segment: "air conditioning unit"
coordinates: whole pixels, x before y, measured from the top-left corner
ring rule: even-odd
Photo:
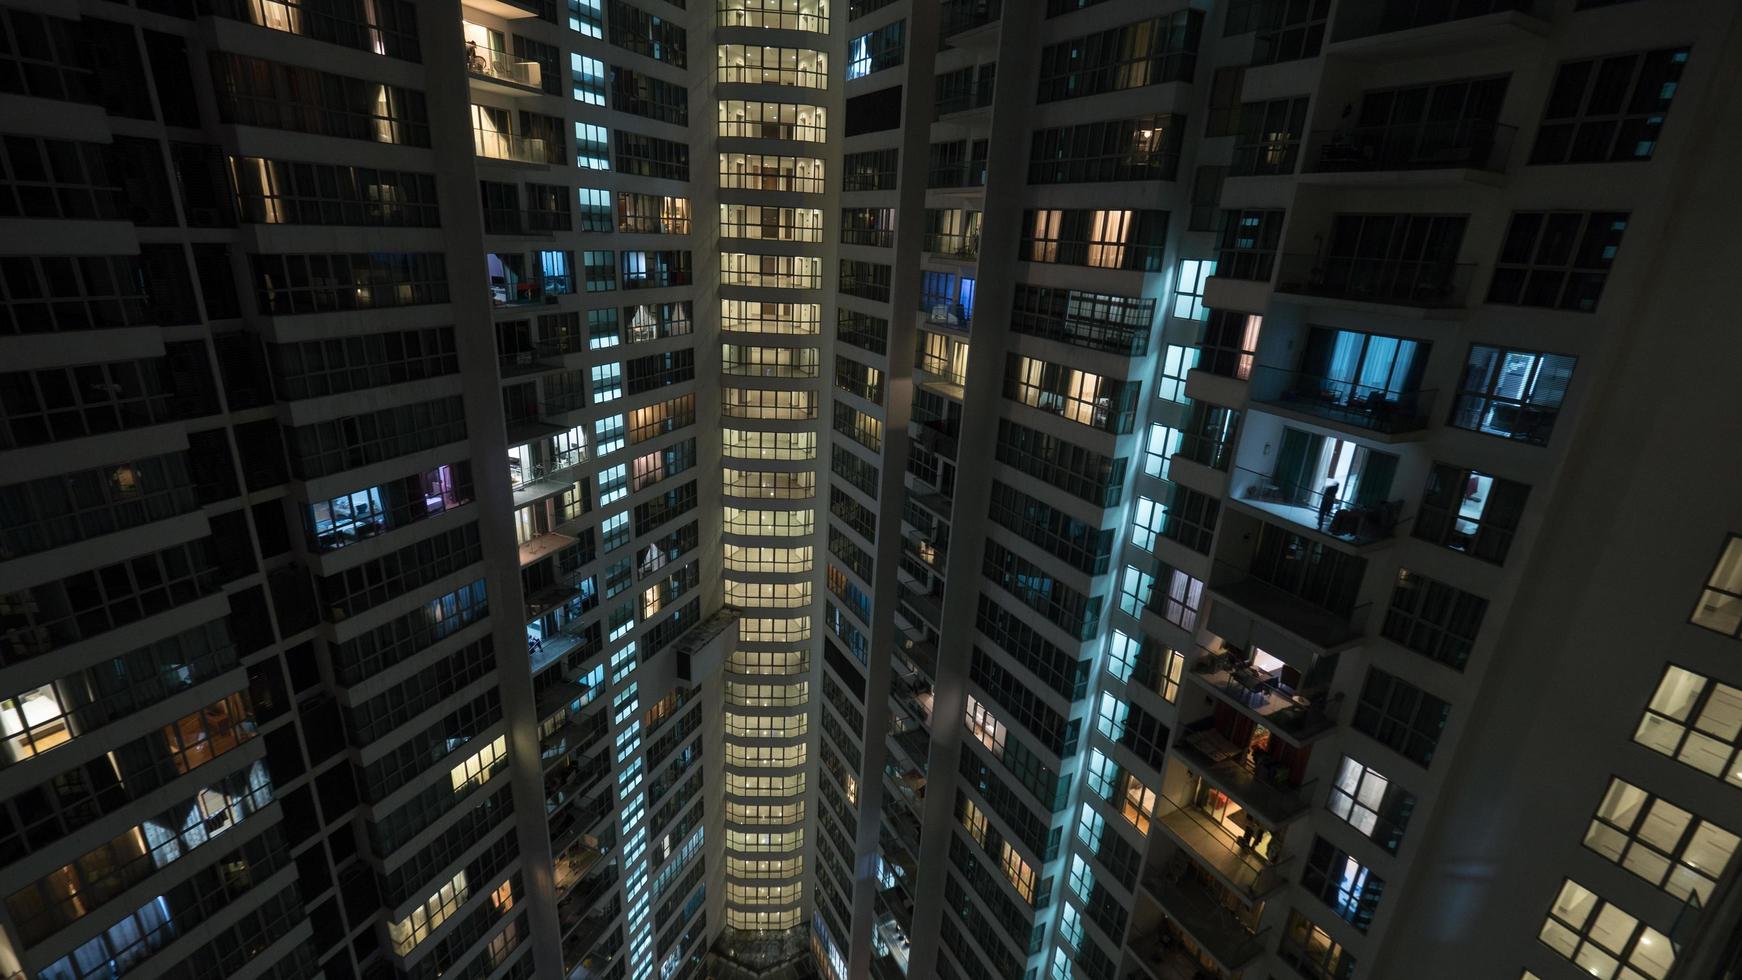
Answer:
[[[211,207],[196,207],[189,209],[188,214],[190,226],[204,228],[217,227],[222,224],[221,214],[219,209]]]

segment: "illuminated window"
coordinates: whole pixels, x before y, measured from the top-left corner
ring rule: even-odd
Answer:
[[[987,816],[974,802],[964,796],[960,798],[959,818],[964,827],[975,841],[984,847],[989,824]]]
[[[453,790],[458,793],[470,785],[481,785],[489,779],[496,764],[506,760],[506,736],[497,737],[483,748],[450,770],[450,777]]]
[[[965,722],[969,733],[997,756],[1002,758],[1006,741],[1007,729],[974,695],[968,695],[965,711]]]
[[[1742,730],[1742,691],[1673,665],[1668,667],[1634,734],[1634,741],[1735,786],[1742,786],[1742,760],[1737,759],[1738,737]]]
[[[389,924],[389,932],[396,955],[404,956],[457,911],[468,895],[466,873],[462,869],[451,881],[445,884],[403,920]]]
[[[1693,623],[1730,637],[1742,636],[1742,535],[1732,535],[1727,541],[1716,565],[1703,590],[1691,618]]]
[[[1172,315],[1182,319],[1203,320],[1207,314],[1203,304],[1206,280],[1215,274],[1215,260],[1181,259],[1174,290],[1175,297]]]
[[[1697,897],[1700,906],[1708,905],[1716,883],[1729,865],[1739,843],[1737,835],[1622,780],[1614,778],[1600,804],[1583,840],[1586,846],[1670,894],[1684,900]]]
[[[1628,980],[1642,977],[1657,980],[1667,977],[1674,963],[1675,954],[1667,937],[1568,878],[1558,894],[1539,933],[1542,942],[1593,976],[1605,980],[1619,976]]]
[[[1157,800],[1157,793],[1146,786],[1131,773],[1127,772],[1122,775],[1122,789],[1118,791],[1118,804],[1121,815],[1143,834],[1148,835]]]
[[[1036,875],[1034,871],[1011,846],[1007,840],[1001,843],[1000,863],[1004,874],[1024,900],[1032,904],[1034,899],[1036,884]]]

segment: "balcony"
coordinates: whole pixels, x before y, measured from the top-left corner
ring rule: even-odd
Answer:
[[[485,208],[483,212],[485,234],[520,235],[547,237],[558,231],[571,231],[573,227],[572,213],[565,211],[543,209]]]
[[[928,233],[923,236],[922,250],[935,256],[940,256],[970,262],[977,260],[980,247],[980,236],[976,233]]]
[[[1393,437],[1419,433],[1430,426],[1429,412],[1436,394],[1434,390],[1383,388],[1261,365],[1254,368],[1250,385],[1250,402],[1281,408],[1294,415],[1335,423],[1341,428]]]
[[[1489,120],[1459,120],[1315,131],[1309,139],[1306,172],[1317,174],[1354,174],[1429,171],[1473,171],[1491,174],[1504,173],[1517,132],[1516,127],[1501,125]]]
[[[1229,973],[1237,973],[1264,954],[1264,932],[1255,934],[1232,908],[1204,882],[1193,876],[1183,862],[1173,862],[1166,869],[1148,868],[1143,878],[1143,885],[1175,926]]]
[[[1263,898],[1284,885],[1288,878],[1280,862],[1274,862],[1253,850],[1244,847],[1211,817],[1194,806],[1182,805],[1167,795],[1158,797],[1158,822],[1167,834],[1198,860],[1200,864],[1220,879],[1244,902],[1252,902]]]
[[[1237,466],[1231,480],[1232,497],[1241,503],[1265,513],[1354,545],[1364,546],[1392,540],[1403,503],[1401,499],[1368,503],[1358,503],[1287,481],[1280,481],[1271,475]]]
[[[536,535],[519,545],[519,559],[521,568],[525,568],[555,554],[562,549],[578,542],[576,537],[553,532],[547,532]]]
[[[1466,309],[1475,266],[1471,263],[1457,263],[1435,260],[1410,260],[1292,253],[1281,256],[1274,292],[1281,294],[1438,311]]]
[[[573,887],[579,883],[584,875],[598,864],[603,856],[596,838],[583,838],[556,858],[554,865],[554,884],[559,897],[564,895]]]
[[[548,164],[546,141],[541,138],[531,138],[488,130],[474,129],[474,139],[475,155],[480,158],[543,165]]]
[[[1321,654],[1340,650],[1357,644],[1365,633],[1359,624],[1364,621],[1371,604],[1363,604],[1350,610],[1336,611],[1259,577],[1254,571],[1217,560],[1212,573],[1215,577],[1209,589],[1217,601],[1262,621]],[[1327,583],[1322,579],[1306,579],[1298,583],[1304,592],[1319,589]],[[1286,562],[1291,569],[1296,562]]]
[[[927,418],[916,412],[910,420],[909,433],[913,441],[928,452],[954,460],[958,453],[958,446],[955,434],[944,420]]]
[[[944,0],[940,9],[940,33],[942,37],[950,38],[997,23],[1001,16],[1002,0]]]
[[[1338,53],[1407,57],[1425,53],[1452,54],[1480,47],[1484,48],[1523,36],[1541,35],[1546,32],[1544,0],[1363,0],[1339,6],[1333,38]]]
[[[506,52],[487,49],[469,43],[465,56],[467,72],[472,84],[476,88],[508,95],[517,95],[529,93],[543,94],[542,68],[538,63],[511,56]]]
[[[1297,784],[1291,780],[1288,769],[1268,754],[1250,746],[1243,747],[1232,741],[1214,726],[1214,718],[1206,718],[1187,727],[1170,747],[1185,765],[1212,786],[1240,803],[1243,808],[1274,828],[1281,828],[1308,810],[1311,783]]]
[[[1228,656],[1204,651],[1188,672],[1190,677],[1213,695],[1292,743],[1303,746],[1331,731],[1336,725],[1335,710],[1337,699],[1324,697],[1322,692],[1299,692],[1282,685],[1276,673],[1261,671],[1248,664],[1233,662]]]
[[[896,640],[900,656],[908,661],[917,671],[928,679],[935,677],[937,665],[938,653],[936,645],[925,638],[922,634],[915,631],[898,629]]]
[[[903,611],[910,611],[922,621],[935,629],[941,629],[941,601],[943,597],[941,591],[929,592],[922,592],[904,582],[898,589],[900,604]]]

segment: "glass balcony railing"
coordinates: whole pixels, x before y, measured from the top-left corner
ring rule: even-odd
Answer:
[[[1213,818],[1188,801],[1179,801],[1164,793],[1158,800],[1157,821],[1176,841],[1192,853],[1201,865],[1214,872],[1238,894],[1254,899],[1268,895],[1285,884],[1288,876],[1285,870],[1287,859],[1274,860],[1242,844]]]
[[[475,156],[491,159],[532,163],[544,163],[548,161],[546,141],[540,138],[531,138],[487,130],[474,129]]]
[[[1458,120],[1318,131],[1312,134],[1307,155],[1307,171],[1319,173],[1368,172],[1437,169],[1472,169],[1497,173],[1504,172],[1517,129],[1486,120]]]
[[[940,11],[941,36],[946,37],[988,25],[1001,19],[1002,0],[943,0]]]
[[[1540,15],[1541,0],[1362,0],[1339,7],[1334,36],[1335,41],[1345,41],[1442,24],[1499,13],[1513,12]]]
[[[1432,390],[1386,388],[1265,366],[1253,368],[1251,383],[1251,401],[1261,404],[1271,404],[1357,428],[1392,435],[1421,430],[1429,426],[1429,414],[1436,392]]]
[[[1275,285],[1276,292],[1431,309],[1458,309],[1466,307],[1475,265],[1438,260],[1413,260],[1291,253],[1283,256]]]
[[[1268,474],[1237,466],[1232,473],[1231,492],[1236,499],[1300,526],[1307,527],[1354,544],[1370,544],[1393,536],[1403,503],[1402,499],[1359,502],[1348,499]]]

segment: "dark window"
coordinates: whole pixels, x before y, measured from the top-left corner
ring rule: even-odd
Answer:
[[[1646,52],[1631,52],[1559,65],[1529,163],[1538,164],[1648,160],[1654,155],[1664,121],[1689,56],[1687,46]]]
[[[1612,212],[1514,212],[1487,296],[1488,302],[1594,312],[1628,222],[1628,214]]]
[[[1449,704],[1377,668],[1370,668],[1355,709],[1351,726],[1426,768],[1430,764],[1449,716]]]

